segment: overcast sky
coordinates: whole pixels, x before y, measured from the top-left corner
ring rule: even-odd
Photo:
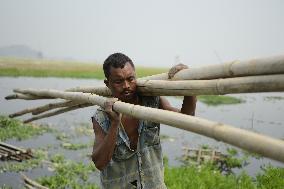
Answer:
[[[284,0],[199,0],[194,1],[190,0],[116,0],[110,1],[102,0],[0,0],[0,46],[7,46],[16,44],[27,45],[33,49],[42,51],[46,57],[73,58],[79,60],[94,60],[101,64],[109,54],[116,52],[122,52],[130,56],[137,65],[168,67],[174,65],[177,55],[184,64],[195,66],[207,64],[213,64],[226,61],[239,60],[283,54],[284,50]]]

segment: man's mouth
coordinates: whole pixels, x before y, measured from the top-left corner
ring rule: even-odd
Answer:
[[[131,91],[124,91],[123,94],[124,96],[128,96],[133,94],[133,92]]]

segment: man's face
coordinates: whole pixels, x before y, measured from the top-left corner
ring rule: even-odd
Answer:
[[[131,65],[130,63],[126,63],[124,67],[122,68],[117,68],[111,67],[110,70],[110,74],[108,79],[104,81],[108,88],[111,90],[113,97],[117,98],[122,101],[127,102],[131,102],[131,101],[136,99],[136,74],[134,69]]]

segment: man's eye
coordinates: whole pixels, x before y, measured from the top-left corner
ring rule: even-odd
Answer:
[[[131,82],[135,80],[135,77],[130,77],[128,80]]]

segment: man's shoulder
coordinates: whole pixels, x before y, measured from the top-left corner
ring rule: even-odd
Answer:
[[[99,107],[95,112],[93,116],[93,117],[99,124],[100,125],[103,127],[107,124],[108,124],[109,120],[107,115],[103,109]]]

